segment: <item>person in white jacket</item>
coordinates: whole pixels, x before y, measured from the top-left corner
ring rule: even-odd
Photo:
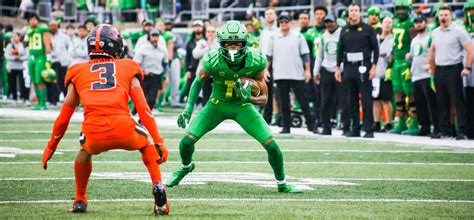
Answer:
[[[206,30],[205,37],[205,39],[201,39],[196,43],[196,47],[193,49],[192,54],[195,59],[200,59],[200,61],[196,72],[199,72],[202,68],[202,58],[207,52],[212,50],[217,49],[220,47],[219,43],[217,42],[216,33],[216,28],[213,26],[209,25]],[[202,89],[202,106],[204,106],[208,100],[212,91],[212,79],[210,79],[205,82]]]
[[[87,43],[87,37],[89,33],[86,28],[86,27],[82,25],[78,27],[78,36],[73,38],[68,52],[70,56],[71,61],[70,66],[71,66],[75,64],[85,62],[89,60],[89,57]]]
[[[372,82],[373,88],[372,95],[374,99],[373,102],[374,126],[374,132],[383,132],[388,131],[392,129],[392,119],[393,111],[392,104],[391,100],[393,96],[393,92],[392,85],[391,81],[385,78],[386,72],[388,67],[390,54],[392,53],[394,38],[392,34],[393,20],[391,17],[385,17],[382,22],[382,32],[379,37],[380,44],[379,48],[379,57],[376,70],[376,76]],[[386,122],[382,130],[381,125],[381,117],[382,109],[384,110],[386,117]]]
[[[11,41],[7,46],[5,50],[6,67],[8,75],[8,82],[10,86],[9,94],[12,96],[13,101],[18,101],[17,86],[17,79],[20,87],[20,98],[24,101],[28,101],[28,94],[27,90],[25,86],[25,80],[23,76],[23,64],[28,58],[28,51],[23,45],[20,40],[20,36],[18,33],[12,32]]]
[[[343,130],[347,131],[349,129],[350,117],[347,107],[347,95],[343,83],[336,81],[335,77],[337,46],[340,38],[341,28],[337,26],[336,20],[338,19],[334,15],[330,14],[324,18],[324,23],[326,30],[320,38],[319,40],[321,44],[318,48],[315,64],[313,71],[315,83],[321,86],[321,118],[323,130],[320,134],[323,135],[331,135],[331,123],[330,121],[337,109],[334,103],[334,98],[337,97],[339,109],[341,110],[341,123]]]

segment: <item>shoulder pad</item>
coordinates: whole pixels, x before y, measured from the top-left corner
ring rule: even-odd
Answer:
[[[256,74],[260,74],[266,67],[267,62],[266,57],[259,49],[253,48],[248,48],[247,56],[250,56],[250,60],[253,67],[254,68],[256,68]]]
[[[215,68],[219,63],[219,50],[217,49],[213,49],[215,50],[208,51],[203,57],[203,69],[206,73],[211,74],[213,68]]]
[[[43,24],[39,24],[38,28],[37,28],[40,33],[49,32],[49,29],[47,25]]]

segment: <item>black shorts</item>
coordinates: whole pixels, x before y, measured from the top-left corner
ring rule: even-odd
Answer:
[[[374,100],[381,101],[391,101],[393,96],[393,92],[392,83],[391,81],[385,81],[384,79],[380,79],[380,89],[378,97],[374,98]]]

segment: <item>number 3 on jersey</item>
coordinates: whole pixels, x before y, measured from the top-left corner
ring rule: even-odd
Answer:
[[[100,80],[91,83],[91,90],[108,90],[112,89],[116,87],[115,68],[115,63],[111,62],[109,63],[98,63],[91,66],[91,72],[97,72],[98,70]]]

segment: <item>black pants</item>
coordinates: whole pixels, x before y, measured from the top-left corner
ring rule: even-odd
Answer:
[[[334,116],[334,112],[337,112],[338,106],[341,111],[341,121],[344,129],[349,127],[350,121],[350,116],[349,112],[347,108],[347,93],[346,89],[343,84],[335,80],[335,73],[327,71],[325,68],[321,68],[320,75],[321,73],[320,89],[321,87],[321,119],[322,125],[324,129],[330,129],[331,127],[330,119]],[[333,101],[337,98],[337,102]]]
[[[269,82],[266,82],[266,84],[268,91],[268,100],[266,104],[263,108],[263,113],[262,115],[264,119],[267,124],[271,124],[273,115],[273,92],[274,94],[273,87],[273,81],[272,76],[273,78],[272,69],[272,65],[270,65],[269,69],[271,77],[270,76]]]
[[[18,98],[17,83],[18,81],[20,92],[20,98],[24,100],[28,100],[28,94],[26,90],[25,83],[23,75],[23,70],[21,69],[19,70],[11,70],[11,71],[8,75],[9,92],[12,96],[13,100],[17,100]]]
[[[367,132],[372,132],[374,124],[373,113],[372,86],[372,81],[368,79],[368,72],[371,65],[367,65],[367,72],[362,75],[358,72],[359,66],[344,65],[344,83],[347,87],[348,95],[348,103],[350,111],[350,116],[352,120],[352,131],[359,131],[361,130],[359,110],[359,94],[361,97],[363,113],[363,120],[364,130]]]
[[[468,112],[467,117],[467,122],[465,130],[466,133],[465,133],[470,139],[474,139],[474,93],[474,87],[465,87],[465,92],[466,100],[470,100],[466,102],[466,111]]]
[[[212,89],[213,79],[211,76],[209,79],[204,82],[202,89],[203,98],[201,102],[203,107],[204,107],[207,102],[209,99],[212,92]]]
[[[282,117],[283,121],[283,127],[287,128],[291,128],[291,120],[290,97],[290,93],[291,89],[294,91],[296,99],[300,103],[306,123],[308,127],[312,127],[314,125],[314,121],[311,114],[308,102],[308,95],[307,88],[303,80],[276,80],[277,87],[278,91],[279,101],[279,105],[280,113]]]
[[[439,126],[438,113],[436,103],[436,98],[435,94],[431,88],[430,82],[430,78],[419,80],[414,82],[414,93],[416,105],[417,116],[420,124],[422,128],[426,128],[430,129],[432,124],[434,127],[434,131],[439,131]]]
[[[156,103],[158,90],[159,91],[161,89],[162,85],[162,75],[159,75],[151,73],[149,75],[145,76],[145,77],[142,83],[142,87],[147,101],[147,103],[151,111],[153,109]]]
[[[67,66],[63,66],[58,62],[56,62],[52,64],[52,67],[55,71],[57,75],[57,83],[59,87],[59,93],[61,93],[62,92],[65,97],[67,93],[67,90],[64,84],[65,77],[67,70]]]
[[[463,94],[463,85],[462,78],[460,74],[463,68],[461,62],[460,64],[448,66],[436,66],[435,73],[435,79],[434,77],[436,92],[436,97],[439,115],[439,119],[440,129],[443,133],[448,134],[453,134],[452,127],[450,121],[450,109],[451,103],[454,104],[458,124],[460,132],[464,132],[464,130],[466,123],[466,116],[464,99]]]

